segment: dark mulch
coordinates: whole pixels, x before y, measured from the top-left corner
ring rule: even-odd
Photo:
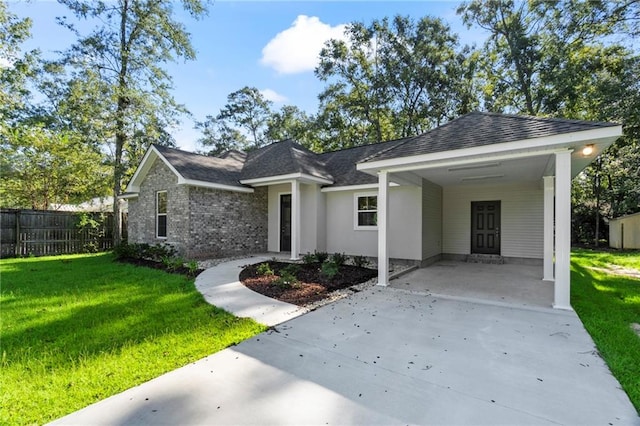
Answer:
[[[194,278],[199,274],[205,270],[203,269],[198,269],[192,274],[189,268],[183,266],[178,268],[173,269],[169,269],[161,262],[157,262],[152,260],[146,259],[120,258],[115,260],[122,263],[128,263],[133,265],[146,267],[156,269],[163,270],[167,272],[175,274],[184,275],[190,278]]]
[[[350,287],[368,280],[377,276],[377,272],[371,269],[347,265],[340,266],[338,273],[332,278],[322,275],[321,263],[297,264],[299,269],[295,276],[299,282],[293,285],[281,284],[277,282],[283,269],[291,265],[291,263],[271,261],[246,266],[240,273],[240,282],[252,290],[269,297],[286,302],[302,306],[324,299],[333,291]],[[262,276],[257,273],[257,268],[262,263],[267,263],[274,272],[274,276]]]

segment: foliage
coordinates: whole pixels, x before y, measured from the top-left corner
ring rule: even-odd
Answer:
[[[345,264],[349,257],[346,254],[342,253],[335,253],[331,255],[331,259],[330,261],[334,263],[339,267]]]
[[[303,255],[302,260],[304,264],[311,264],[317,262],[316,256],[314,254],[310,253],[307,253]]]
[[[164,129],[178,123],[177,115],[187,111],[184,107],[176,103],[171,94],[172,78],[162,66],[167,62],[183,58],[189,60],[196,58],[184,25],[174,19],[174,2],[169,0],[154,1],[132,0],[120,0],[116,2],[79,0],[59,0],[79,19],[86,19],[99,24],[88,35],[84,35],[64,18],[60,19],[61,23],[75,33],[78,39],[57,65],[68,66],[72,71],[70,88],[76,83],[89,89],[89,93],[98,96],[90,102],[90,106],[99,106],[101,123],[107,123],[101,140],[113,144],[113,191],[116,196],[120,194],[127,171],[138,164],[141,154],[152,140],[164,140],[168,135]],[[199,18],[207,12],[204,2],[200,0],[182,0],[181,5],[192,17]],[[81,105],[75,104],[72,109],[80,113],[80,117],[71,116],[71,125],[86,116]],[[115,229],[120,230],[119,204],[114,202]],[[65,101],[75,100],[67,95]]]
[[[77,227],[85,233],[85,237],[83,243],[83,252],[88,253],[94,253],[98,252],[99,245],[98,243],[100,239],[105,237],[106,234],[105,229],[105,225],[106,217],[104,213],[94,214],[83,212],[78,214],[78,220]]]
[[[354,266],[361,267],[366,267],[370,265],[370,262],[367,256],[355,255],[357,256],[352,256],[352,259]]]
[[[276,282],[280,285],[288,287],[293,286],[299,283],[297,275],[300,269],[299,265],[291,264],[279,271],[279,277]]]
[[[261,263],[257,268],[257,273],[262,276],[273,276],[274,272],[269,264],[269,263],[264,262],[266,263]]]
[[[632,323],[640,323],[640,282],[637,278],[621,275],[613,271],[612,267],[618,266],[640,270],[640,252],[605,253],[586,250],[579,250],[572,253],[571,293],[572,305],[597,346],[598,351],[626,392],[636,409],[640,412],[640,349],[640,339],[631,328]]]
[[[266,328],[248,319],[239,319],[205,302],[190,279],[156,270],[113,262],[113,255],[100,254],[0,260],[2,286],[0,295],[2,356],[2,383],[0,424],[43,424],[195,361],[259,333]]]
[[[317,261],[317,262],[322,263],[326,262],[329,257],[329,255],[327,252],[321,251],[314,251],[314,255]]]
[[[172,259],[176,257],[176,252],[175,248],[168,244],[157,244],[151,245],[144,243],[120,243],[114,247],[113,253],[117,259],[145,259],[164,263],[164,259]]]
[[[339,271],[339,267],[335,262],[331,261],[327,261],[323,263],[322,262],[321,270],[322,274],[326,276],[327,278],[332,279]]]
[[[95,197],[105,195],[108,190],[108,169],[102,162],[102,154],[82,142],[77,134],[68,132],[54,132],[41,127],[29,127],[20,125],[0,133],[0,164],[2,171],[0,178],[0,195],[3,201],[4,207],[29,208],[46,210],[56,204],[79,203]]]
[[[416,21],[408,17],[397,16],[392,19],[375,20],[369,25],[355,22],[348,25],[345,34],[347,41],[331,40],[326,43],[320,54],[320,63],[315,72],[319,79],[327,83],[325,90],[319,95],[320,111],[318,115],[318,128],[326,149],[342,148],[414,135],[425,131],[471,109],[476,104],[468,85],[472,82],[467,72],[473,69],[470,52],[458,51],[458,38],[445,23],[438,19],[426,17]]]
[[[185,266],[187,267],[190,276],[195,276],[197,271],[198,271],[199,265],[198,267],[198,262],[194,260],[189,260],[191,261],[186,262]]]

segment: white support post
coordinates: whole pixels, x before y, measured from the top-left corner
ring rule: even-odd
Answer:
[[[570,303],[570,282],[571,214],[571,151],[563,151],[555,153],[555,167],[556,171],[555,186],[555,271],[554,298],[554,308],[561,309],[572,310]]]
[[[389,176],[387,171],[380,171],[378,174],[377,224],[378,228],[378,285],[385,286],[389,285],[389,264],[388,241],[387,235],[388,229],[388,209],[389,205],[388,198]]]
[[[301,225],[300,227],[301,215],[300,190],[300,185],[299,181],[295,180],[291,182],[292,198],[292,206],[291,225],[292,229],[291,242],[291,260],[299,260]]]
[[[554,249],[554,176],[544,176],[544,218],[543,245],[544,249],[543,260],[543,280],[548,281],[554,281],[554,275],[553,259]]]

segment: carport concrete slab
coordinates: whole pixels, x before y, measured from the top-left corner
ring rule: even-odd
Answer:
[[[554,292],[553,282],[542,281],[542,266],[537,266],[517,264],[484,264],[449,261],[440,261],[430,266],[416,270],[391,282],[392,287],[406,290],[426,292],[436,295],[451,296],[459,298],[484,300],[522,306],[552,308]]]
[[[594,345],[574,312],[539,310],[465,302],[386,288],[374,287],[292,320],[258,336],[61,419],[55,424],[478,424],[608,424],[640,425],[637,413],[595,350]]]

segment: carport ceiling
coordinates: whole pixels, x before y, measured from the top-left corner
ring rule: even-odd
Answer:
[[[541,182],[546,170],[553,161],[553,155],[542,156],[505,160],[490,160],[458,166],[449,166],[420,169],[413,172],[417,175],[441,186],[475,185],[484,184],[504,184],[524,182]]]

